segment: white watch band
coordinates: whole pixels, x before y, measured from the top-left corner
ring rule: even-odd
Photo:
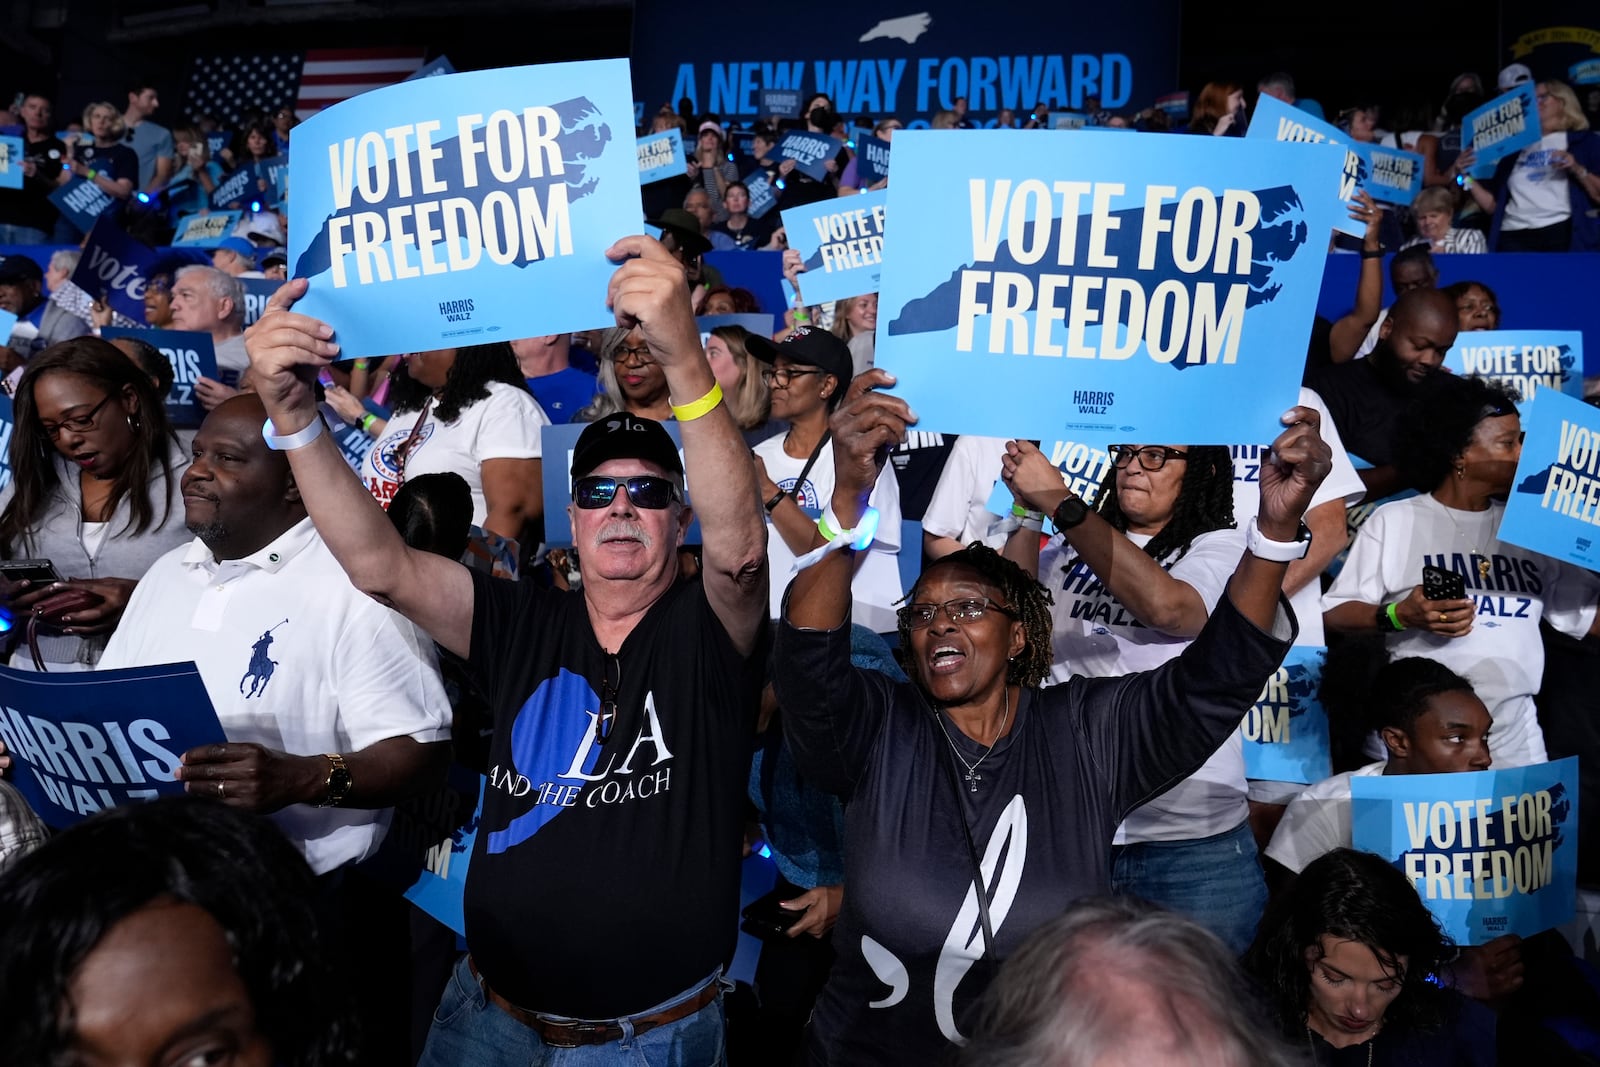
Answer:
[[[1305,539],[1288,542],[1275,541],[1267,538],[1260,532],[1256,517],[1250,517],[1246,530],[1246,546],[1249,553],[1264,560],[1287,563],[1305,558],[1309,551],[1310,545],[1309,534]]]
[[[319,412],[310,424],[295,433],[279,436],[274,433],[275,427],[270,418],[264,422],[262,432],[263,438],[270,449],[278,451],[287,451],[302,447],[310,443],[322,435],[327,428]]]

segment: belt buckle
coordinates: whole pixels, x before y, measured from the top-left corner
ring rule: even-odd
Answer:
[[[604,1022],[575,1022],[560,1024],[545,1024],[558,1033],[543,1036],[545,1044],[551,1047],[567,1049],[580,1047],[588,1043],[578,1039],[582,1036],[604,1034],[610,1030],[612,1024]]]

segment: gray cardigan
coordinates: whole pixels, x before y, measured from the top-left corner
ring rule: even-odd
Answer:
[[[139,535],[125,530],[132,513],[129,499],[120,500],[100,549],[92,555],[83,542],[83,515],[78,468],[51,450],[59,483],[41,518],[31,527],[23,545],[12,548],[32,558],[49,558],[63,578],[140,578],[159,557],[190,540],[179,482],[189,460],[175,440],[169,443],[168,466],[174,472],[169,492],[163,467],[155,466],[145,489],[153,510],[152,525]],[[85,637],[41,634],[39,642],[42,657],[50,664],[76,664],[80,670],[96,664],[110,634]],[[0,492],[0,510],[9,503],[14,491],[9,483]]]

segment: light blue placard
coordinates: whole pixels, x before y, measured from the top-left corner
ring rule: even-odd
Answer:
[[[547,424],[541,428],[541,445],[548,476],[543,479],[543,492],[545,512],[545,542],[548,546],[572,546],[572,530],[567,509],[571,501],[571,469],[573,448],[587,424]],[[681,437],[676,422],[670,421],[661,424],[679,448],[680,460],[683,455]],[[701,536],[697,518],[691,525],[686,535],[686,542],[700,544]],[[686,497],[692,495],[692,487],[685,483]]]
[[[1056,441],[1047,449],[1043,449],[1063,476],[1066,488],[1092,506],[1096,499],[1101,483],[1110,469],[1110,455],[1104,448],[1091,446],[1080,442]],[[985,506],[992,515],[1009,516],[1015,501],[1003,480],[997,479]],[[1046,516],[1043,522],[1043,533],[1050,536],[1057,532],[1050,517]]]
[[[843,146],[843,142],[831,136],[807,131],[788,131],[780,140],[775,150],[776,161],[794,160],[799,172],[817,181],[824,181],[828,174],[825,164],[836,157]]]
[[[48,198],[74,227],[84,233],[88,233],[101,213],[113,205],[114,200],[86,178],[72,177],[68,182],[49,194]]]
[[[14,424],[12,402],[9,396],[0,393],[0,489],[4,489],[11,479],[10,454],[9,446]],[[4,612],[0,612],[0,619],[4,619]],[[9,337],[9,328],[5,332]]]
[[[1352,142],[1348,145],[1363,158],[1366,168],[1367,178],[1363,188],[1375,200],[1385,203],[1409,206],[1423,186],[1424,158],[1416,153],[1374,144]]]
[[[800,112],[804,102],[802,91],[798,89],[762,89],[759,93],[759,115],[766,117],[775,117],[792,119],[800,117]]]
[[[197,669],[193,662],[117,670],[41,673],[0,668],[0,692],[4,692],[4,714],[0,714],[0,738],[14,764],[8,776],[45,824],[61,829],[103,809],[185,792],[174,776],[184,751],[227,740]]]
[[[1028,131],[906,131],[896,134],[895,215],[886,228],[876,362],[899,378],[894,390],[920,415],[919,430],[1107,444],[1117,440],[1174,440],[1200,444],[1249,444],[1276,436],[1279,416],[1299,396],[1299,361],[1283,357],[1307,342],[1326,258],[1324,235],[1332,225],[1342,150],[1336,147],[1193,137],[1179,154],[1161,137],[1102,138],[1082,131],[1039,136]],[[1120,324],[1102,332],[1101,318]]]
[[[754,218],[762,218],[776,206],[778,193],[764,170],[756,170],[743,179],[749,191],[750,197],[749,215]]]
[[[1318,696],[1326,650],[1318,646],[1293,646],[1241,724],[1246,776],[1251,779],[1309,784],[1328,778],[1332,774],[1328,718]]]
[[[169,421],[177,428],[198,428],[206,414],[195,392],[196,383],[201,376],[219,381],[213,338],[208,333],[155,329],[106,328],[102,329],[102,336],[109,341],[123,336],[138,339],[154,346],[166,357],[174,372],[174,381],[165,403]]]
[[[23,176],[22,164],[25,157],[24,143],[21,137],[5,135],[0,135],[0,188],[21,189],[23,184]]]
[[[1600,59],[1588,59],[1572,65],[1568,68],[1568,81],[1575,85],[1589,85],[1600,84]]]
[[[848,197],[828,199],[782,211],[782,217],[789,247],[800,253],[805,268],[800,282],[803,298],[812,305],[878,291],[883,259],[883,229],[887,189]]]
[[[1084,128],[1089,125],[1089,116],[1081,113],[1068,111],[1058,111],[1051,113],[1051,128],[1057,130],[1075,130]]]
[[[1499,160],[1539,141],[1543,135],[1537,109],[1535,84],[1523,83],[1464,116],[1461,127],[1464,140],[1469,138],[1476,157],[1472,175],[1483,177],[1491,176]]]
[[[1553,389],[1542,389],[1525,409],[1523,447],[1498,535],[1502,540],[1593,570],[1600,570],[1600,410]]]
[[[4,346],[8,341],[14,327],[18,320],[18,315],[0,308],[0,346]]]
[[[858,179],[866,186],[888,177],[892,145],[890,141],[870,136],[859,138],[857,143],[858,153],[856,158]]]
[[[742,314],[707,315],[697,317],[697,323],[703,345],[713,329],[729,326],[737,326],[765,338],[771,338],[775,329],[775,315],[761,313],[744,313]]]
[[[686,175],[686,155],[680,131],[675,128],[660,133],[637,138],[637,155],[640,185]]]
[[[1583,392],[1583,370],[1582,333],[1578,331],[1534,330],[1497,330],[1458,333],[1456,342],[1446,353],[1444,366],[1457,374],[1483,376],[1516,389],[1525,405],[1540,389],[1551,388],[1581,399]]]
[[[604,302],[615,265],[603,253],[622,236],[638,233],[642,210],[633,142],[628,66],[622,59],[468,72],[404,82],[361,94],[322,111],[297,127],[291,161],[290,276],[310,278],[310,291],[295,309],[333,324],[344,357],[370,356],[572,331],[612,317]],[[401,145],[398,168],[390,155]]]
[[[1246,140],[1269,140],[1294,143],[1341,145],[1345,150],[1338,193],[1340,209],[1334,218],[1333,229],[1357,237],[1364,236],[1365,226],[1349,218],[1348,213],[1356,193],[1365,187],[1370,171],[1365,156],[1349,143],[1346,133],[1298,108],[1263,94],[1258,101],[1246,134]]]
[[[243,209],[261,198],[262,194],[258,184],[258,178],[253,165],[238,169],[226,175],[216,185],[211,195],[211,206],[216,209]]]
[[[1448,935],[1462,945],[1480,945],[1508,933],[1528,937],[1564,923],[1574,915],[1578,848],[1578,759],[1573,756],[1557,762],[1510,769],[1444,774],[1355,776],[1351,778],[1353,847],[1381,855],[1407,876]]]
[[[439,76],[456,73],[456,69],[446,55],[440,57],[426,64],[411,74],[407,76],[406,81],[419,80]]]
[[[178,220],[171,245],[175,247],[194,247],[215,248],[224,239],[232,234],[241,217],[241,211],[225,211],[199,212],[183,216]]]

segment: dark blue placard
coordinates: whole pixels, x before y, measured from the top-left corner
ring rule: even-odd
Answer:
[[[174,776],[181,754],[197,746],[224,742],[226,737],[194,663],[115,670],[45,674],[0,668],[0,735],[13,762],[10,778],[45,824],[60,829],[106,808],[185,792]]]
[[[238,280],[244,292],[245,302],[245,320],[244,325],[248,327],[258,320],[263,312],[268,299],[284,284],[283,280],[266,278],[261,279],[241,278]]]
[[[367,456],[376,442],[375,438],[359,427],[346,422],[330,404],[322,403],[321,409],[328,424],[330,436],[334,439],[347,463],[359,474],[362,470]],[[390,411],[368,399],[361,402],[367,411],[386,421],[390,416]]]
[[[257,176],[253,167],[248,166],[228,174],[215,187],[211,197],[212,207],[220,209],[237,208],[259,198],[260,192],[257,182]]]
[[[267,208],[276,208],[280,202],[280,192],[287,178],[288,162],[288,155],[280,155],[258,161],[250,168],[256,176],[260,202]],[[261,188],[261,183],[265,183],[265,189]]]
[[[783,288],[782,253],[777,251],[729,251],[707,252],[703,260],[721,274],[725,284],[732,288],[744,288],[753,294],[761,311],[781,316],[788,305]]]
[[[88,179],[74,177],[51,193],[48,198],[57,208],[79,231],[87,233],[101,214],[113,205],[114,200]]]
[[[441,56],[421,67],[411,74],[407,76],[406,81],[456,73],[456,69],[447,56]]]
[[[173,330],[113,328],[102,329],[102,337],[111,340],[121,337],[131,337],[153,345],[167,358],[174,371],[174,383],[166,399],[166,410],[172,425],[178,428],[198,428],[206,413],[195,393],[196,382],[201,376],[219,381],[213,338],[208,333]]]
[[[217,130],[206,134],[208,150],[211,157],[216,158],[220,156],[221,152],[231,144],[234,134],[231,130]]]
[[[761,218],[777,206],[778,192],[764,170],[756,170],[743,179],[750,193],[750,202],[748,213],[752,218]]]
[[[551,473],[542,481],[545,513],[545,544],[552,546],[572,546],[573,538],[568,509],[571,499],[571,478],[572,450],[587,424],[547,424],[541,428],[541,447],[546,469]],[[681,438],[676,423],[669,421],[662,424],[679,449],[680,457],[683,453]],[[701,536],[697,519],[687,531],[686,542],[700,544]],[[686,485],[686,495],[692,494],[692,488]]]
[[[798,118],[804,101],[802,92],[797,89],[763,89],[760,93],[759,113],[763,117]]]
[[[113,311],[135,322],[144,321],[144,289],[161,255],[157,250],[137,240],[124,231],[114,214],[108,213],[94,222],[71,282],[95,298],[104,295]]]
[[[776,161],[794,160],[798,171],[817,181],[824,181],[828,174],[825,164],[836,157],[843,146],[843,142],[832,136],[804,131],[788,131],[780,141],[775,150]]]
[[[856,157],[858,177],[863,184],[871,184],[888,177],[891,147],[891,142],[876,137],[868,136],[857,140],[858,153]]]

